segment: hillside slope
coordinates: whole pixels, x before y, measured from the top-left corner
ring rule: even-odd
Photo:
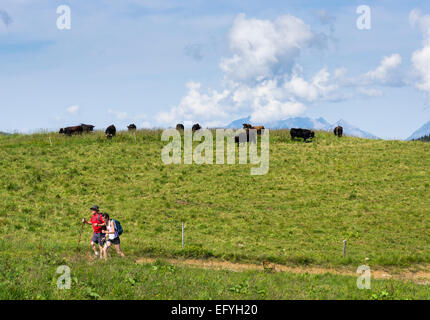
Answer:
[[[346,137],[339,140],[330,133],[318,132],[313,143],[291,141],[287,131],[271,131],[270,172],[263,176],[250,176],[250,165],[164,165],[161,160],[161,149],[166,143],[161,141],[160,131],[138,131],[136,135],[121,133],[110,142],[100,133],[75,137],[66,137],[55,134],[17,135],[0,137],[0,232],[5,235],[0,244],[0,257],[38,253],[41,246],[62,254],[75,251],[81,226],[80,220],[90,215],[89,206],[96,204],[119,220],[125,229],[122,244],[127,255],[144,256],[162,256],[209,257],[256,262],[267,260],[283,264],[348,265],[358,266],[368,257],[373,265],[403,265],[430,262],[428,247],[430,223],[428,194],[430,190],[428,160],[430,145],[418,142],[380,141]],[[81,249],[86,250],[91,232],[89,226],[85,226]],[[185,222],[185,249],[181,248],[181,221]],[[342,258],[342,243],[345,238],[348,242],[347,258]]]

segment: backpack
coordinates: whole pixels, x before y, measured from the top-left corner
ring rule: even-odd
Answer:
[[[118,236],[119,236],[123,233],[123,229],[119,221],[114,219],[111,219],[114,221],[115,229],[116,233],[117,231]]]

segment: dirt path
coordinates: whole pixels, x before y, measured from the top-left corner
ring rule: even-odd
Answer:
[[[259,270],[261,271],[267,269],[277,272],[284,272],[296,274],[302,274],[306,273],[313,274],[330,274],[348,276],[354,276],[359,277],[357,273],[349,267],[330,268],[318,267],[294,267],[269,263],[264,266],[255,264],[234,263],[226,261],[212,260],[180,259],[169,259],[160,259],[174,265],[178,265],[197,268],[221,270],[228,270],[237,272],[249,270]],[[430,285],[430,266],[417,266],[413,269],[403,269],[398,271],[393,269],[371,269],[371,277],[374,279],[382,279],[387,280],[392,279],[409,281],[424,285]],[[140,258],[135,262],[143,264],[148,263],[153,263],[159,259],[154,258]]]

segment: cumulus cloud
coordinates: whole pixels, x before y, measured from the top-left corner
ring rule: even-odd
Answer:
[[[247,19],[244,14],[238,14],[229,33],[230,48],[233,53],[232,57],[222,59],[220,65],[221,70],[231,79],[240,81],[259,80],[266,78],[271,78],[276,75],[282,73],[287,72],[293,67],[295,59],[299,56],[301,49],[310,45],[314,36],[309,25],[306,25],[302,20],[290,15],[279,16],[275,21],[255,19]]]
[[[309,79],[304,76],[303,68],[296,62],[303,50],[321,45],[321,37],[311,30],[310,26],[294,16],[284,15],[273,20],[249,19],[243,14],[238,14],[228,34],[231,56],[221,58],[219,66],[224,75],[221,90],[204,90],[199,82],[188,82],[187,93],[178,104],[166,112],[161,112],[156,115],[156,122],[162,126],[173,126],[177,123],[190,123],[199,122],[204,126],[210,127],[223,125],[238,117],[250,114],[252,123],[267,123],[304,113],[308,105],[321,101],[337,102],[357,96],[376,97],[383,93],[371,86],[378,85],[399,85],[398,68],[402,61],[399,54],[384,57],[377,68],[354,78],[348,78],[348,70],[344,67],[336,69],[331,74],[326,68],[322,68]],[[334,24],[335,19],[326,12],[319,12],[321,23],[329,25]],[[349,90],[341,90],[347,86]]]
[[[283,88],[279,79],[272,79],[263,81],[256,85],[252,86],[245,84],[236,84],[232,95],[232,99],[237,108],[237,111],[248,111],[251,116],[251,121],[258,123],[262,123],[269,122],[289,117],[298,115],[304,112],[306,108],[304,104],[298,101]]]
[[[319,41],[311,30],[310,26],[294,16],[288,15],[281,16],[274,20],[249,19],[243,14],[239,14],[234,21],[228,35],[231,56],[222,58],[219,65],[224,74],[223,88],[219,90],[203,90],[200,83],[192,82],[187,83],[187,94],[183,97],[178,105],[173,107],[167,112],[160,112],[156,117],[156,121],[161,124],[173,125],[177,122],[190,122],[199,121],[210,127],[222,125],[231,120],[233,116],[244,114],[251,115],[251,120],[255,122],[265,122],[300,114],[306,109],[305,105],[296,99],[294,94],[288,92],[284,86],[284,77],[291,72],[302,49],[312,46],[312,42]],[[189,47],[187,52],[191,55],[199,51],[199,47]],[[315,79],[315,86],[319,86],[319,80]],[[199,54],[193,58],[199,58]]]
[[[77,105],[73,105],[67,108],[67,112],[73,115],[77,114],[78,110],[79,112],[80,107]]]
[[[177,122],[181,122],[185,120],[192,121],[203,121],[206,123],[213,122],[214,119],[224,119],[229,116],[225,107],[226,100],[229,94],[228,90],[221,92],[214,90],[204,94],[201,89],[201,84],[196,82],[188,82],[187,87],[188,91],[187,95],[182,98],[178,106],[172,107],[170,111],[159,113],[156,117],[157,122],[170,125],[174,125]]]
[[[420,49],[414,52],[412,56],[412,62],[414,70],[418,76],[419,80],[416,84],[416,87],[420,90],[424,92],[428,95],[430,95],[430,15],[422,15],[418,9],[411,11],[409,19],[412,26],[418,26],[421,30],[423,34],[423,48]]]
[[[357,88],[357,92],[361,95],[364,95],[368,97],[376,97],[382,95],[382,91],[377,87],[396,87],[403,86],[407,84],[406,78],[400,67],[402,63],[402,59],[400,55],[395,53],[388,56],[384,56],[381,60],[380,64],[374,69],[371,70],[357,76],[348,76],[348,69],[344,67],[339,68],[334,71],[333,80],[338,86],[338,87],[343,89],[348,88]]]
[[[9,26],[13,21],[11,17],[8,13],[7,11],[0,9],[0,20],[6,25],[4,26]]]
[[[383,58],[380,64],[377,68],[366,73],[362,78],[364,84],[379,84],[393,86],[399,86],[403,84],[402,75],[398,72],[398,68],[402,61],[402,57],[398,54],[391,54],[393,55],[383,57]]]
[[[331,80],[331,76],[327,69],[323,68],[309,81],[307,81],[301,76],[296,72],[294,72],[290,80],[285,82],[284,86],[286,90],[297,98],[305,100],[309,102],[313,102],[317,100],[330,100],[331,95],[337,88],[338,90],[338,85]]]

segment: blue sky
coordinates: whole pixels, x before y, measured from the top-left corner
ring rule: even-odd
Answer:
[[[430,71],[426,67],[430,28],[430,5],[420,1],[305,1],[201,1],[101,0],[83,1],[2,0],[0,4],[0,131],[31,131],[43,128],[56,130],[60,127],[82,123],[90,123],[101,129],[113,123],[119,128],[135,122],[139,127],[166,126],[182,121],[197,122],[211,126],[226,124],[240,117],[251,115],[255,123],[282,119],[291,116],[325,117],[330,123],[342,119],[383,138],[405,138],[430,119],[429,101],[430,85]],[[58,6],[65,4],[71,8],[71,30],[59,30],[56,25]],[[371,30],[358,30],[356,8],[367,4],[371,9]]]

